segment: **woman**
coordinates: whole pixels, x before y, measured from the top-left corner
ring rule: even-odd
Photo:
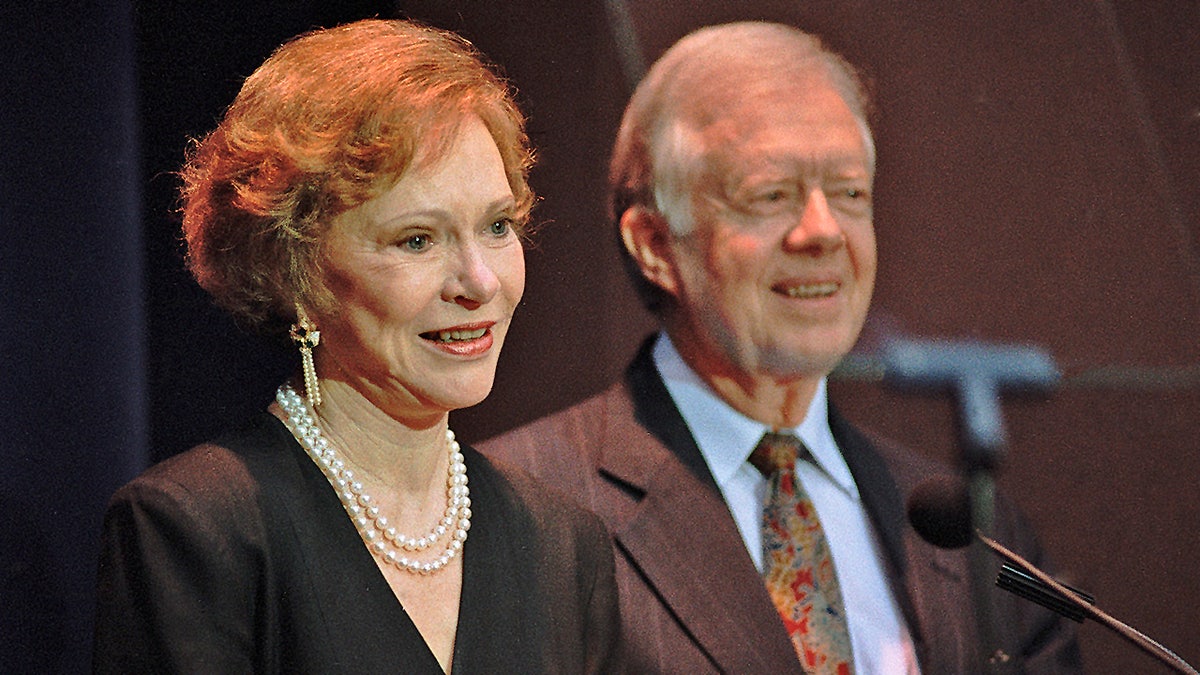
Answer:
[[[155,466],[116,494],[106,519],[95,662],[97,672],[609,672],[618,625],[611,549],[600,521],[453,441],[447,412],[478,403],[491,391],[497,358],[525,281],[520,231],[533,200],[526,178],[532,155],[511,94],[468,44],[451,34],[399,21],[370,20],[308,34],[284,45],[249,78],[217,129],[197,145],[183,171],[183,222],[190,267],[201,285],[240,319],[266,329],[288,325],[301,355],[303,378],[283,385],[269,411],[215,443],[200,446]]]

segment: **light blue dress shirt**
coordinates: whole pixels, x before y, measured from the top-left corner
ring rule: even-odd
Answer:
[[[918,673],[913,643],[885,575],[881,546],[876,538],[851,473],[840,452],[829,427],[826,382],[822,379],[801,426],[777,431],[796,434],[811,451],[817,464],[798,460],[795,474],[812,500],[829,543],[845,605],[857,673],[886,675]],[[661,334],[653,350],[654,363],[701,452],[733,516],[752,559],[761,572],[763,561],[761,520],[768,482],[747,460],[769,426],[745,416],[727,405],[684,361],[666,334]]]

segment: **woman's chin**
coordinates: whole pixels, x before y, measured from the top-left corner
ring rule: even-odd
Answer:
[[[431,398],[438,402],[439,406],[449,411],[472,407],[484,401],[492,391],[494,380],[494,375],[483,379],[459,382],[457,386],[448,387],[437,393],[431,392]]]

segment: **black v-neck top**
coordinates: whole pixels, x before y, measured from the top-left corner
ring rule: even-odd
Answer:
[[[98,588],[99,604],[93,664],[96,673],[442,673],[440,666],[386,582],[325,477],[278,419],[264,413],[238,432],[159,463],[116,493],[106,514]],[[610,541],[599,519],[518,472],[500,467],[464,445],[472,502],[472,526],[463,553],[463,581],[452,673],[597,673],[617,670],[618,612]]]

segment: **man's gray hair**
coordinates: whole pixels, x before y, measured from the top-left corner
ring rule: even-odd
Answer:
[[[660,213],[678,235],[691,229],[690,186],[706,149],[699,136],[708,124],[722,116],[723,103],[754,96],[757,90],[769,90],[782,80],[825,76],[859,121],[866,144],[870,169],[874,169],[875,150],[868,122],[869,100],[857,72],[848,62],[825,47],[819,38],[787,25],[763,22],[739,22],[700,28],[678,41],[655,63],[638,86],[627,107],[615,143],[609,174],[609,209],[615,224],[629,207],[641,206]]]

